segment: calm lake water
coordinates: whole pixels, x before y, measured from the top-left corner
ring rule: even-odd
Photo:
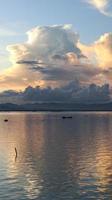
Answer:
[[[112,113],[104,112],[95,112],[59,113],[21,113],[0,113],[0,200],[25,200],[29,199],[44,200],[89,200],[93,199],[98,200],[112,200]],[[73,119],[62,119],[62,115],[72,115]],[[15,157],[15,146],[19,154]],[[8,118],[8,123],[3,121]]]

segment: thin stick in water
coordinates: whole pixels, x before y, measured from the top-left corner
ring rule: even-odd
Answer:
[[[15,149],[16,157],[17,159],[17,150],[15,146]]]

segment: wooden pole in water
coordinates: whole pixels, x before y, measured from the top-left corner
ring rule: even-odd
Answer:
[[[17,150],[15,146],[15,150],[16,156],[17,158]]]

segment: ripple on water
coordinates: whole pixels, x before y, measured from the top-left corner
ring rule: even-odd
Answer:
[[[68,113],[73,116],[72,120],[62,120],[63,113],[3,113],[5,114],[0,113],[0,200],[24,200],[28,199],[47,200],[88,200],[92,199],[105,200],[112,200],[112,130],[112,113]],[[10,118],[10,122],[4,125],[3,118]],[[14,149],[16,147],[18,151],[18,155],[16,159]]]

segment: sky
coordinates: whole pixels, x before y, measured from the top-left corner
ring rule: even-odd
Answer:
[[[104,84],[112,85],[112,34],[112,0],[35,0],[0,0],[0,75],[0,91],[9,90],[16,90],[18,91],[23,90],[30,85],[34,87],[38,86],[43,87],[47,87],[52,86],[52,88],[59,87],[63,87],[69,83],[77,80],[82,86],[86,85],[94,84],[102,86]]]

